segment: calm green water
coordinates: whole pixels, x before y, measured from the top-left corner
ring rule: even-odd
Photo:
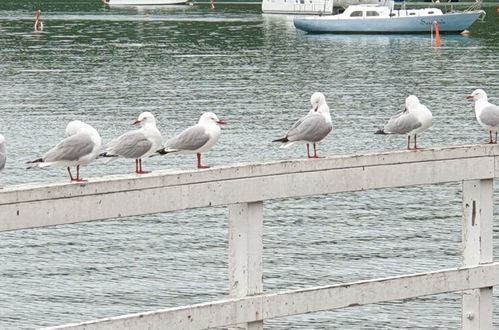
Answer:
[[[472,104],[463,97],[478,87],[499,98],[499,18],[494,6],[487,8],[487,19],[472,26],[470,36],[443,35],[441,48],[432,47],[430,35],[307,35],[295,30],[289,16],[262,16],[257,5],[217,5],[214,11],[205,6],[156,8],[109,8],[96,1],[0,1],[0,132],[8,139],[8,166],[0,175],[1,186],[36,181],[67,181],[64,169],[25,170],[25,162],[39,156],[62,137],[68,120],[84,120],[98,129],[105,142],[131,128],[129,123],[145,110],[155,114],[165,139],[197,121],[203,111],[213,111],[227,123],[217,146],[203,156],[206,164],[214,165],[304,157],[305,147],[280,149],[269,141],[282,135],[295,120],[309,109],[309,97],[315,91],[322,91],[330,103],[335,130],[319,145],[320,154],[329,155],[404,149],[405,138],[388,139],[372,134],[388,117],[401,110],[406,95],[414,94],[434,112],[434,126],[417,141],[427,147],[483,143],[488,136],[475,121]],[[227,294],[227,268],[226,209],[216,208],[4,233],[0,233],[0,329],[32,328],[206,301]],[[265,203],[264,286],[270,291],[330,284],[459,265],[460,219],[460,185],[447,184],[343,194]],[[267,329],[457,329],[460,323],[460,295],[451,294],[267,321]],[[82,170],[86,178],[133,171],[133,163],[121,160],[107,164],[99,160]],[[145,160],[146,169],[192,169],[196,161],[191,154]],[[32,32],[33,13],[41,8],[45,29],[41,34]],[[499,328],[499,301],[496,290],[495,326]],[[498,256],[499,229],[496,220],[495,252]]]

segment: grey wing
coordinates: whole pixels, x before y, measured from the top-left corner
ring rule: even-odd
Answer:
[[[403,112],[390,118],[388,122],[384,127],[384,132],[388,134],[406,134],[421,126],[423,124],[415,117],[407,112]]]
[[[304,116],[295,122],[292,126],[288,131],[287,134],[288,137],[291,131],[292,132],[298,128],[301,124],[309,115],[313,114],[312,112],[308,115]],[[312,108],[311,112],[313,110]]]
[[[143,133],[138,130],[134,130],[136,131],[131,131],[124,134],[109,143],[108,148],[108,153],[121,156],[127,158],[140,158],[150,150],[152,146],[152,142],[147,139]]]
[[[486,107],[482,110],[482,111],[479,117],[480,121],[485,125],[494,127],[495,126],[499,126],[499,106],[491,105]]]
[[[76,161],[92,152],[94,145],[93,140],[86,134],[80,133],[66,138],[60,142],[54,147],[44,154],[43,158],[44,162],[65,161]]]
[[[4,168],[6,163],[6,150],[5,143],[1,143],[0,146],[0,170]]]
[[[322,140],[326,136],[327,136],[332,129],[332,125],[326,121],[322,115],[317,113],[313,113],[315,114],[310,114],[302,118],[298,121],[293,126],[288,132],[287,137],[289,141],[305,141],[316,142]]]
[[[196,150],[200,148],[204,145],[209,141],[210,137],[206,132],[205,128],[201,126],[193,126],[188,128],[182,132],[177,136],[167,141],[165,148],[171,150],[175,150],[179,151],[184,150]]]

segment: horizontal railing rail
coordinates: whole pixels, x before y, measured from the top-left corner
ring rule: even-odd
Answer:
[[[37,183],[6,187],[0,191],[0,231],[62,224],[213,206],[219,206],[256,201],[382,188],[489,178],[497,176],[496,162],[499,155],[499,147],[485,145],[423,150],[415,152],[396,152],[349,156],[337,156],[314,160],[307,159],[264,163],[223,166],[201,171],[157,171],[146,176],[118,175],[94,178],[86,183]]]
[[[185,329],[192,330],[226,326],[234,324],[259,321],[267,319],[348,307],[357,306],[392,300],[397,300],[478,288],[499,285],[499,262],[487,265],[450,269],[432,272],[412,274],[372,280],[303,289],[238,298],[231,298],[204,303],[180,307],[127,315],[54,327],[44,328],[44,330],[56,330],[60,329],[75,330],[95,330],[107,328],[120,329],[165,329],[165,324],[170,329]]]

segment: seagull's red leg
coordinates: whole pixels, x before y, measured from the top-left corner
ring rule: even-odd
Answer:
[[[495,142],[492,138],[492,131],[489,131],[489,142],[488,140],[487,144],[496,144],[497,142],[497,137]]]
[[[70,177],[70,181],[74,181],[74,179],[71,173],[70,168],[68,165],[67,170]]]
[[[199,153],[197,153],[197,165],[198,169],[209,168],[209,166],[205,166],[201,165],[201,154]]]
[[[314,156],[311,158],[323,158],[325,157],[321,157],[317,155],[317,152],[316,143],[313,143],[314,152]]]
[[[497,138],[498,134],[499,133],[495,132],[495,137],[494,144],[497,144]]]
[[[410,146],[410,135],[408,135],[407,138],[407,150],[412,150],[412,148]]]
[[[309,149],[309,145],[307,142],[306,146],[307,150],[307,158],[311,158]]]
[[[415,150],[420,149],[424,149],[424,147],[417,147],[416,139],[417,139],[416,135],[414,135],[414,148]]]
[[[77,165],[76,168],[77,171],[77,175],[75,179],[71,178],[71,181],[82,182],[86,182],[88,181],[79,177],[79,169],[80,165]],[[68,168],[69,170],[69,167]]]
[[[135,173],[137,173],[138,175],[139,171],[138,159],[135,159],[135,166],[136,168]]]
[[[138,161],[138,171],[135,172],[138,174],[145,174],[150,173],[150,171],[146,171],[142,170],[142,160],[140,159],[136,160]]]

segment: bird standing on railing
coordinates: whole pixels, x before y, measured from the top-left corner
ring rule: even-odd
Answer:
[[[316,143],[325,138],[332,131],[332,121],[329,107],[326,102],[324,94],[316,91],[311,97],[312,108],[307,115],[299,119],[288,131],[285,137],[274,140],[271,142],[282,142],[281,148],[286,148],[296,144],[306,144],[308,158],[320,158],[317,153]],[[314,152],[313,156],[310,155],[310,151],[309,144],[313,144]]]
[[[421,148],[417,146],[417,134],[421,133],[427,129],[432,125],[432,113],[425,105],[421,104],[418,98],[413,95],[409,95],[405,101],[405,109],[400,113],[390,118],[384,128],[377,131],[375,134],[392,134],[407,135],[407,150],[416,150]],[[414,146],[412,149],[409,143],[412,135],[414,138]]]
[[[150,171],[144,171],[142,168],[142,159],[149,156],[161,147],[161,143],[162,137],[156,125],[156,120],[153,114],[149,112],[142,112],[139,116],[132,124],[136,125],[140,123],[142,125],[140,129],[127,132],[110,142],[107,147],[107,151],[101,154],[102,157],[111,157],[115,159],[121,157],[135,159],[135,174],[141,174],[150,173]]]
[[[477,89],[470,94],[466,96],[466,98],[475,100],[475,112],[476,118],[479,124],[484,128],[489,131],[489,139],[488,144],[497,144],[497,136],[499,129],[499,106],[492,104],[488,102],[488,98],[486,92],[481,89]],[[495,133],[495,139],[491,138],[493,133]]]
[[[86,165],[92,162],[99,154],[101,147],[101,138],[98,132],[91,126],[78,120],[69,122],[66,128],[67,137],[61,141],[54,147],[44,154],[41,158],[27,162],[34,165],[28,168],[36,167],[59,166],[66,166],[71,181],[82,182],[88,181],[79,177],[79,169],[80,165]],[[76,177],[73,177],[69,166],[76,166]]]
[[[201,154],[214,146],[218,140],[221,134],[221,129],[217,124],[225,124],[225,122],[220,120],[213,112],[204,112],[196,125],[189,127],[173,138],[167,141],[164,148],[157,151],[158,154],[176,153],[191,154],[197,154],[197,169],[208,168],[210,167],[201,164]]]
[[[35,17],[34,30],[37,31],[42,31],[43,29],[43,23],[39,18],[41,14],[41,11],[39,10],[38,9],[35,13]]]

